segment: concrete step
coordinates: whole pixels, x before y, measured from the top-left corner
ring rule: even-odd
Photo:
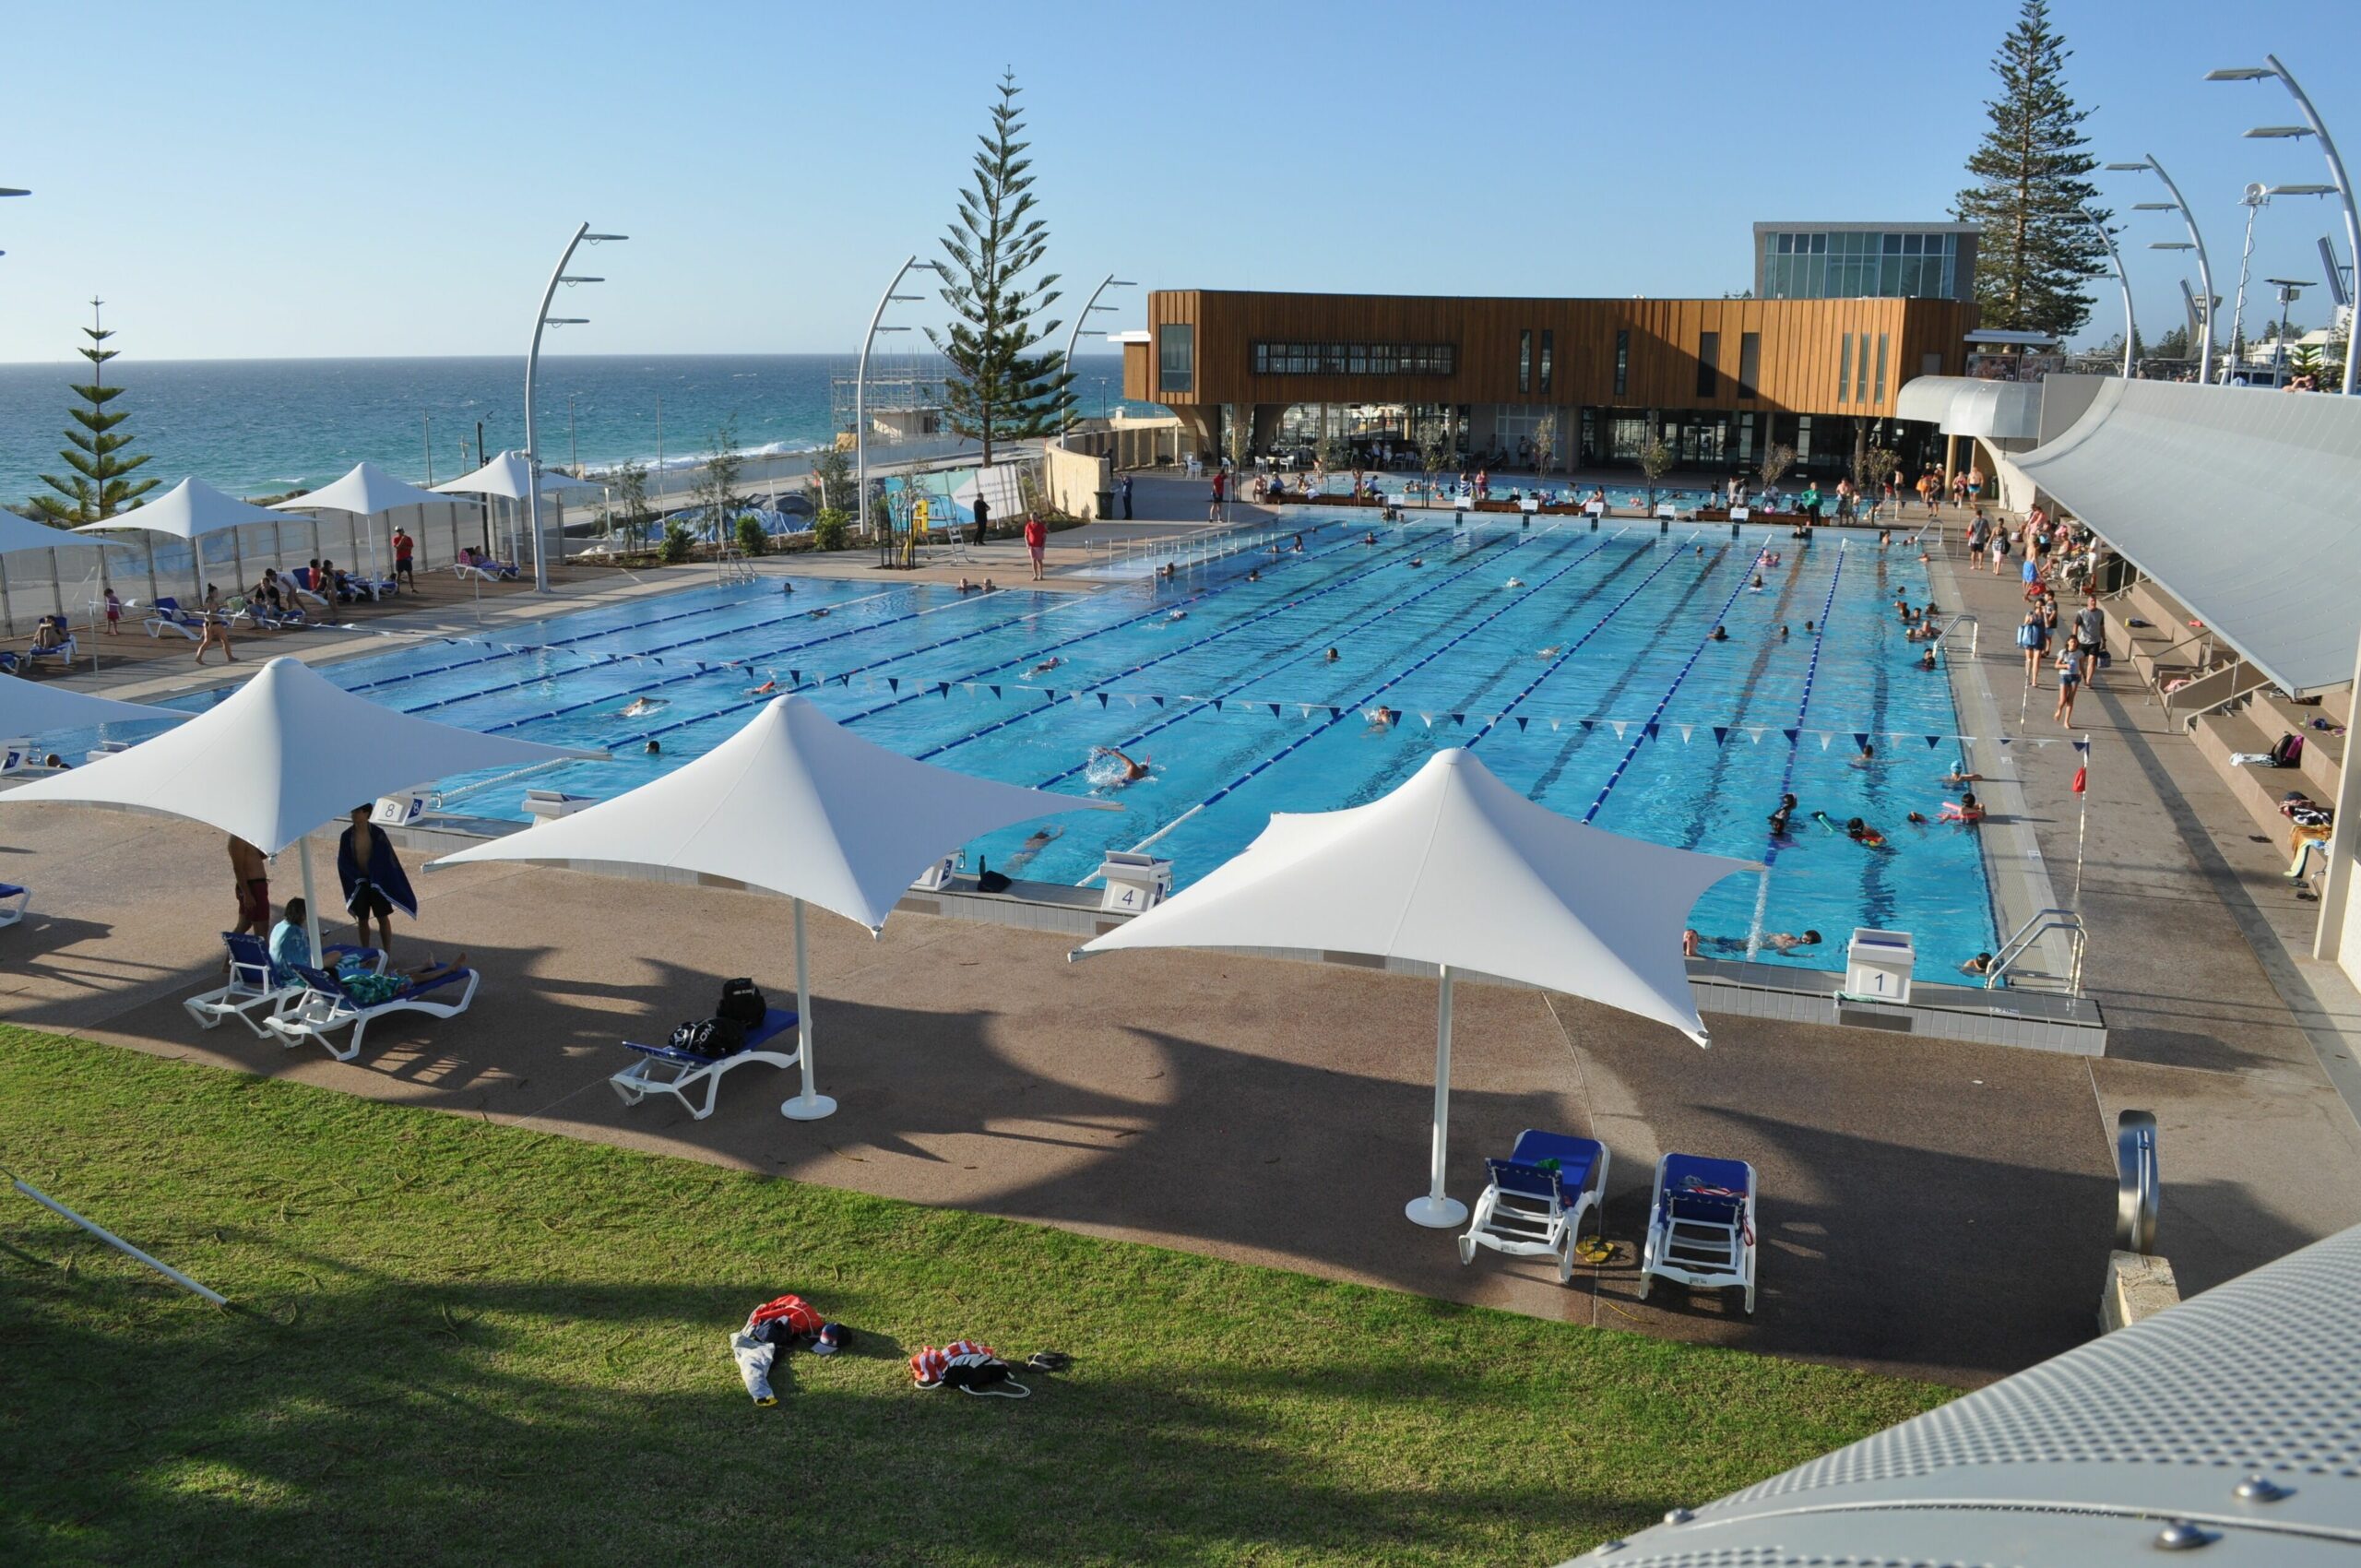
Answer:
[[[2304,743],[2299,758],[2299,770],[2307,777],[2307,787],[2319,799],[2332,800],[2337,790],[2345,754],[2347,738],[2311,728],[2312,720],[2327,717],[2322,705],[2296,701],[2271,690],[2256,694],[2249,717],[2266,731],[2292,731],[2303,736]]]
[[[2254,831],[2265,835],[2277,851],[2290,852],[2290,824],[2279,810],[2281,797],[2289,790],[2300,790],[2319,800],[2321,792],[2297,769],[2275,769],[2257,765],[2233,765],[2232,754],[2267,751],[2277,732],[2268,736],[2244,713],[2209,714],[2200,719],[2191,735],[2197,751],[2217,771],[2255,825]]]

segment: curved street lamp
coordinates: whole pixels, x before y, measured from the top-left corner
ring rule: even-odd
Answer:
[[[2204,79],[2211,81],[2246,81],[2276,77],[2293,96],[2307,123],[2300,126],[2260,126],[2244,133],[2248,138],[2275,139],[2317,137],[2321,144],[2333,186],[2343,206],[2349,252],[2355,265],[2356,287],[2361,287],[2361,206],[2356,206],[2355,193],[2331,135],[2307,95],[2275,55],[2266,55],[2263,66],[2225,68],[2208,72]],[[2349,329],[2340,391],[2350,397],[2355,389],[2356,356]],[[2301,187],[2281,187],[2290,194],[2297,194]]]
[[[528,515],[532,544],[535,591],[546,594],[551,590],[540,521],[540,491],[535,422],[535,388],[539,355],[545,327],[587,324],[587,318],[554,318],[548,314],[555,291],[561,283],[571,285],[604,281],[601,278],[567,276],[565,269],[577,247],[587,240],[593,244],[628,239],[622,234],[591,234],[585,221],[569,241],[541,296],[528,350],[525,384],[525,457],[528,472]]]
[[[901,264],[881,297],[869,324],[858,362],[856,386],[857,520],[861,531],[868,532],[870,499],[866,454],[866,379],[873,340],[880,331],[908,331],[908,327],[881,326],[882,317],[890,303],[917,303],[924,296],[900,295],[895,291],[911,270],[931,270],[942,276],[940,263],[922,261],[914,254]]]
[[[1077,315],[1071,331],[1062,362],[1064,369],[1071,374],[1074,353],[1080,335],[1090,315],[1096,312],[1116,313],[1118,307],[1097,303],[1102,293],[1110,287],[1135,287],[1135,282],[1117,279],[1110,272],[1099,284],[1082,311]],[[1069,398],[1061,428],[1061,438],[1070,429],[1074,417],[1074,406]]]
[[[2193,249],[2196,256],[2202,303],[2199,384],[2210,385],[2215,302],[2208,255],[2196,220],[2174,182],[2152,153],[2139,161],[2108,163],[2106,169],[2118,172],[2146,171],[2153,173],[2163,182],[2172,199],[2167,203],[2142,202],[2134,204],[2134,211],[2163,210],[2178,211],[2189,237],[2188,243],[2152,242],[2150,249]]]
[[[2128,380],[2133,377],[2135,365],[2136,327],[2133,313],[2133,301],[2128,276],[2111,232],[2094,211],[2084,207],[2081,214],[2099,234],[2117,272],[2122,295],[2125,315],[2123,376]]]

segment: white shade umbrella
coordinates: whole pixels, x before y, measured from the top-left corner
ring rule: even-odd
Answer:
[[[1673,1027],[1702,1045],[1709,1043],[1686,978],[1680,941],[1693,902],[1716,882],[1756,864],[1655,845],[1576,823],[1530,801],[1500,781],[1470,750],[1438,751],[1411,779],[1375,802],[1330,814],[1276,814],[1252,845],[1195,884],[1079,950],[1086,954],[1145,947],[1313,949],[1436,964],[1441,968],[1434,1120],[1430,1193],[1407,1206],[1409,1217],[1424,1226],[1456,1227],[1466,1209],[1445,1194],[1453,971],[1462,968],[1586,998]]]
[[[329,485],[272,505],[275,511],[343,511],[362,518],[374,518],[401,508],[450,504],[446,496],[404,482],[364,460]],[[368,530],[372,573],[377,564],[375,530]]]
[[[30,550],[95,546],[128,547],[126,541],[116,540],[78,538],[72,532],[38,524],[0,508],[0,555]],[[125,526],[110,521],[106,526]]]
[[[36,735],[48,731],[83,729],[103,724],[182,721],[191,717],[188,713],[110,699],[16,677],[0,678],[0,735]]]
[[[533,765],[596,754],[480,733],[402,714],[343,691],[298,660],[278,657],[215,707],[124,752],[0,795],[0,803],[79,803],[134,807],[203,821],[273,854],[299,843],[313,958],[320,953],[307,833],[368,802],[421,780],[492,766]]]
[[[802,696],[779,696],[722,745],[675,771],[605,802],[433,861],[433,866],[494,861],[563,862],[582,869],[644,865],[727,878],[783,895],[793,900],[801,1092],[781,1108],[791,1119],[811,1120],[830,1114],[836,1103],[815,1092],[803,908],[810,901],[880,932],[893,907],[926,868],[965,842],[1000,828],[1073,809],[1120,809],[1109,803],[981,779],[914,760],[854,735]]]
[[[77,527],[76,534],[114,529],[142,529],[187,540],[191,543],[193,588],[201,600],[203,592],[202,551],[198,540],[207,533],[250,524],[278,524],[283,520],[279,513],[256,506],[191,476],[161,496],[114,517]]]
[[[495,495],[513,500],[525,499],[528,493],[528,466],[522,453],[505,449],[474,471],[433,488],[435,492],[455,494]],[[543,470],[539,486],[544,493],[571,489],[599,488],[594,481],[576,479],[559,470]]]

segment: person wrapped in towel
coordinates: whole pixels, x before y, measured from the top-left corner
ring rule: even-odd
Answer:
[[[372,808],[365,804],[352,808],[350,825],[339,837],[338,869],[347,909],[358,922],[358,945],[375,946],[391,957],[390,914],[397,909],[414,921],[417,917],[417,900],[386,833],[371,820]],[[369,925],[374,917],[380,933],[374,944],[369,938]]]

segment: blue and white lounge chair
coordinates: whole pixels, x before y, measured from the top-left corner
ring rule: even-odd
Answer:
[[[1487,1158],[1490,1181],[1475,1207],[1469,1229],[1458,1239],[1462,1265],[1471,1263],[1478,1245],[1513,1256],[1550,1256],[1556,1258],[1560,1284],[1572,1282],[1575,1246],[1586,1212],[1596,1227],[1610,1162],[1608,1151],[1597,1141],[1529,1129],[1520,1134],[1508,1158]]]
[[[26,666],[44,660],[53,660],[69,670],[78,651],[78,645],[71,632],[67,631],[58,643],[47,647],[34,646],[25,649],[20,658]]]
[[[183,609],[173,596],[162,596],[153,600],[144,624],[152,639],[158,637],[167,629],[176,631],[190,640],[201,640],[205,621],[203,616]]]
[[[18,923],[28,910],[30,899],[29,890],[21,885],[0,884],[0,929]]]
[[[1750,1314],[1755,1308],[1757,1253],[1755,1171],[1750,1163],[1667,1152],[1657,1163],[1655,1201],[1643,1256],[1640,1294],[1644,1300],[1655,1277],[1702,1289],[1742,1289],[1745,1310]]]
[[[279,985],[273,979],[273,967],[264,940],[253,932],[222,932],[231,961],[225,985],[184,1000],[184,1006],[203,1028],[215,1028],[224,1018],[234,1016],[248,1026],[258,1038],[268,1038],[267,1018],[256,1018],[258,1011],[275,1015],[303,995],[305,988],[302,983]],[[356,960],[374,970],[382,970],[386,956],[378,950],[344,944],[326,947],[323,954],[339,968]]]
[[[306,1039],[315,1039],[338,1060],[349,1062],[358,1057],[368,1023],[392,1013],[413,1011],[445,1019],[466,1012],[481,979],[475,969],[452,971],[422,984],[413,984],[386,1000],[365,1004],[355,997],[337,974],[300,965],[296,971],[305,983],[301,996],[267,1020],[267,1027],[291,1047]],[[344,1050],[338,1050],[330,1036],[349,1025],[353,1032]]]
[[[743,1046],[729,1055],[714,1059],[665,1045],[648,1045],[628,1040],[623,1042],[643,1059],[611,1076],[610,1083],[626,1105],[635,1105],[651,1093],[666,1093],[676,1097],[695,1120],[712,1115],[720,1078],[731,1068],[754,1062],[784,1068],[795,1067],[801,1061],[800,1048],[785,1052],[765,1049],[769,1043],[797,1028],[799,1019],[795,1011],[770,1008],[760,1024],[748,1031]]]

